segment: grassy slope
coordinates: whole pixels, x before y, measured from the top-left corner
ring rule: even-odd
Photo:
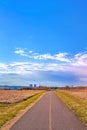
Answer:
[[[87,126],[87,100],[79,99],[81,98],[76,97],[69,92],[61,90],[57,91],[55,93],[69,108],[70,109],[76,114],[74,115],[76,115],[81,119],[83,123]]]
[[[40,92],[42,93],[36,94],[35,95],[28,98],[22,101],[21,101],[14,103],[0,103],[0,127],[4,125],[6,122],[7,121],[16,116],[16,115],[19,111],[24,109],[32,103],[34,103],[40,96],[44,94],[44,92]]]

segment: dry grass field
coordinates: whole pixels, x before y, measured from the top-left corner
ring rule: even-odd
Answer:
[[[79,90],[81,89],[77,89],[75,90],[71,90],[67,92],[69,92],[75,96],[79,98],[87,100],[87,89],[83,89]]]
[[[87,127],[87,88],[83,89],[81,88],[82,89],[77,89],[63,90],[59,90],[55,92],[58,97],[70,108],[68,109],[71,109],[75,114],[77,116],[81,119],[79,120],[83,120],[82,121]]]
[[[30,104],[32,104],[40,97],[46,92],[42,90],[0,90],[0,128],[8,121],[10,120],[17,115],[20,111],[25,109],[25,108],[30,106]]]
[[[0,90],[0,102],[6,102],[11,103],[19,101],[27,98],[28,97],[36,94],[42,92],[42,90]]]

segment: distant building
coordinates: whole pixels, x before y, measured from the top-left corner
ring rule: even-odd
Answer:
[[[36,83],[35,85],[34,83],[34,87],[37,87]]]
[[[33,86],[33,84],[30,84],[29,87],[32,88]]]

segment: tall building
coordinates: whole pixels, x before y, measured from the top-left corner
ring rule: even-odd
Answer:
[[[35,85],[34,83],[34,87],[37,87],[36,83]]]
[[[29,84],[29,87],[32,88],[33,86],[33,84]]]

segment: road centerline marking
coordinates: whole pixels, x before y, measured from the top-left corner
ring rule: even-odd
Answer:
[[[52,106],[51,101],[52,103],[51,98],[51,93],[50,95],[50,100],[49,113],[49,130],[52,130]]]

